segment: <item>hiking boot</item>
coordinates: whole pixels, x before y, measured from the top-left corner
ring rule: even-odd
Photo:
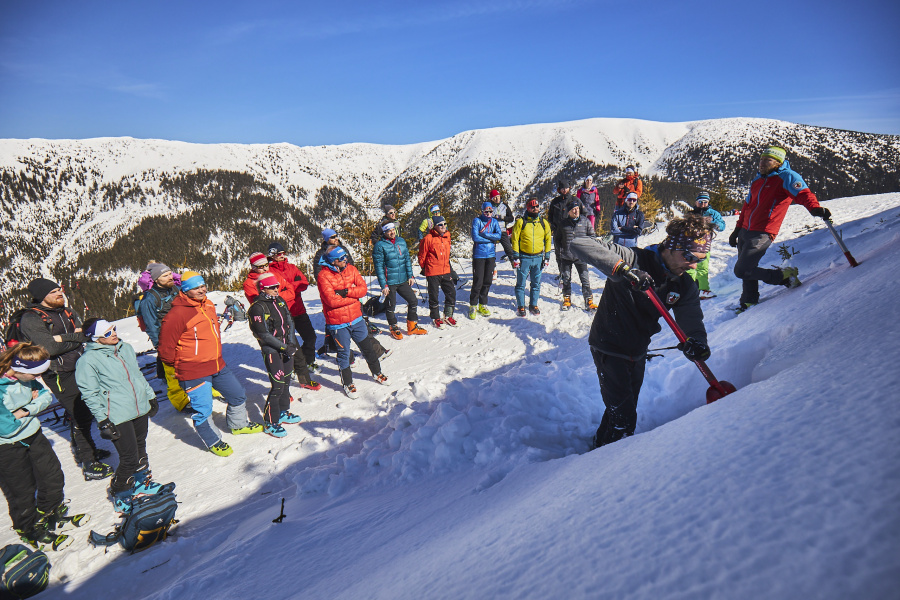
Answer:
[[[345,394],[348,398],[355,399],[359,398],[356,386],[351,383],[343,386]]]
[[[321,389],[321,384],[310,379],[307,383],[299,383],[299,387],[313,391],[317,391]]]
[[[390,328],[390,334],[394,339],[401,340],[403,339],[403,333],[401,329],[396,325],[392,325]]]
[[[111,501],[116,512],[122,514],[128,514],[131,512],[134,495],[133,489],[127,489],[114,493],[111,488],[108,488],[108,497]]]
[[[716,294],[709,290],[700,290],[700,299],[703,300],[712,298],[716,297]]]
[[[264,428],[264,432],[269,435],[278,438],[282,438],[287,436],[287,433],[285,429],[279,425],[275,425],[267,423]]]
[[[317,356],[319,357],[323,357],[327,356],[327,350],[326,345],[323,344],[316,352]]]
[[[446,316],[444,320],[444,322],[448,325],[452,327],[456,327],[458,326],[458,322],[451,316]]]
[[[589,298],[585,298],[585,309],[589,311],[597,310],[597,306],[594,302],[593,297]]]
[[[49,531],[46,526],[40,525],[36,525],[34,529],[28,533],[16,530],[23,542],[38,550],[44,550],[51,549],[55,551],[63,549],[67,547],[74,541],[72,537],[62,534],[58,535]]]
[[[241,428],[231,430],[231,433],[235,435],[246,434],[253,434],[263,432],[263,425],[256,423],[251,422],[245,426]]]
[[[485,317],[489,317],[491,314],[486,305],[480,304],[479,305],[477,311],[479,314]]]
[[[82,468],[83,476],[86,481],[104,479],[113,475],[114,471],[109,465],[98,461],[94,461],[89,463],[83,463]]]
[[[735,314],[740,314],[744,312],[750,308],[757,305],[755,304],[757,303],[741,303],[735,310]]]
[[[230,445],[225,442],[221,440],[209,448],[209,451],[219,456],[224,457],[230,456],[234,452]]]
[[[57,520],[65,516],[68,511],[68,505],[62,503],[46,513],[39,508],[36,508],[38,519],[37,523],[45,525],[48,530],[55,530],[57,525]]]
[[[382,373],[378,373],[378,374],[373,375],[374,379],[379,383],[384,385],[388,385],[388,380],[387,376]]]
[[[315,362],[311,363],[310,362],[307,366],[310,373],[319,372],[321,371],[321,367]]]
[[[417,321],[407,321],[407,335],[423,335],[428,334],[426,330],[418,326]]]
[[[531,306],[530,305],[529,310],[531,314],[537,316],[541,314],[539,308],[536,306]]]
[[[786,267],[781,269],[783,276],[782,285],[790,289],[792,289],[800,286],[801,282],[798,277],[799,271],[797,267]]]
[[[526,315],[526,310],[524,306],[519,306],[516,312],[517,316],[521,317],[525,317]]]
[[[568,294],[563,297],[563,302],[560,310],[567,311],[571,308],[571,298]]]
[[[477,307],[473,306],[471,306],[468,313],[468,318],[471,320],[475,320],[476,318],[477,311]]]
[[[437,319],[433,319],[433,327],[436,329],[441,329],[443,325],[443,321],[439,318],[435,318]]]
[[[279,425],[284,424],[294,424],[298,423],[303,419],[297,415],[287,411],[283,411],[280,416],[278,423]]]

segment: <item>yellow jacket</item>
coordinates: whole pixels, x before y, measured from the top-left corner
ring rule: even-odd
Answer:
[[[531,217],[527,214],[523,217],[517,218],[514,225],[511,240],[514,258],[521,254],[532,255],[543,254],[548,257],[551,250],[551,230],[549,222],[544,218],[539,216]]]

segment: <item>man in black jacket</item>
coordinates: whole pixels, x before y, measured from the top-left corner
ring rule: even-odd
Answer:
[[[643,380],[647,350],[652,336],[661,330],[659,313],[644,291],[653,288],[666,306],[674,311],[674,318],[689,339],[678,346],[689,360],[706,360],[710,357],[697,283],[685,272],[707,257],[713,234],[711,224],[701,218],[691,215],[683,219],[673,219],[666,228],[668,236],[660,245],[643,248],[629,248],[591,238],[575,239],[570,246],[572,254],[597,268],[608,277],[589,336],[589,343],[600,381],[601,395],[606,408],[593,442],[594,449],[634,434],[637,421],[636,407]]]
[[[81,328],[82,322],[79,316],[66,306],[66,299],[60,285],[52,281],[41,278],[32,281],[27,288],[34,301],[21,317],[20,330],[28,340],[45,348],[51,356],[50,370],[44,375],[43,380],[71,418],[71,437],[77,460],[81,467],[86,480],[101,479],[112,476],[114,470],[99,460],[110,455],[108,451],[97,448],[91,436],[92,413],[82,399],[75,378],[76,362],[83,352],[83,344],[86,340]]]

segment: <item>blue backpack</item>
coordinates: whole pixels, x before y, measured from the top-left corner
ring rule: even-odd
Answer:
[[[132,511],[124,517],[124,521],[111,533],[105,536],[92,531],[90,535],[90,541],[95,546],[109,546],[120,543],[124,549],[133,553],[141,551],[167,538],[170,528],[177,523],[175,516],[177,508],[176,496],[170,491],[164,491],[154,495],[140,496],[132,500]]]
[[[32,551],[22,544],[10,544],[3,548],[0,555],[0,568],[2,568],[2,578],[0,578],[0,596],[2,600],[28,598],[41,592],[47,587],[49,580],[50,563],[46,554],[41,551]]]

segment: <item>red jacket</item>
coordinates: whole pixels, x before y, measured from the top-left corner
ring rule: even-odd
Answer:
[[[261,275],[265,275],[266,273],[261,274],[251,270],[244,282],[243,287],[244,291],[249,303],[252,304],[260,293],[257,287],[257,281]],[[279,294],[290,307],[294,301],[295,297],[294,287],[287,282],[282,274],[278,271],[272,270],[270,266],[269,272],[279,280],[280,285],[279,290]]]
[[[436,230],[432,230],[420,240],[418,256],[418,261],[423,273],[427,276],[445,275],[451,272],[450,262],[451,242],[451,236],[449,232],[446,232],[442,235],[438,235]]]
[[[281,274],[283,278],[294,291],[294,299],[292,302],[285,300],[288,304],[291,316],[297,316],[306,313],[306,309],[301,296],[301,292],[306,290],[310,283],[297,266],[286,260],[283,261],[273,261],[269,263],[270,271],[277,274]]]
[[[820,206],[816,197],[809,189],[799,174],[791,170],[786,159],[779,168],[764,176],[758,174],[751,184],[750,191],[743,204],[737,224],[738,228],[766,232],[774,239],[777,234],[789,208],[792,203],[803,205],[807,210]]]
[[[636,193],[639,200],[641,196],[643,187],[641,179],[634,174],[629,174],[623,179],[619,181],[614,189],[617,198],[616,207],[624,205],[624,200],[628,193],[632,192]],[[618,185],[620,183],[624,183],[624,187],[619,189]]]
[[[324,267],[320,270],[317,278],[318,288],[327,325],[334,326],[349,324],[362,316],[360,298],[365,297],[367,293],[367,286],[356,268],[352,265],[347,265],[343,271],[334,271],[328,267]],[[346,297],[339,296],[334,290],[349,289]]]
[[[182,382],[212,375],[220,371],[225,365],[222,355],[222,347],[217,313],[214,303],[206,298],[202,303],[191,299],[180,291],[178,295],[172,302],[171,308],[163,320],[159,335],[158,356],[163,363],[174,367],[176,378]]]

